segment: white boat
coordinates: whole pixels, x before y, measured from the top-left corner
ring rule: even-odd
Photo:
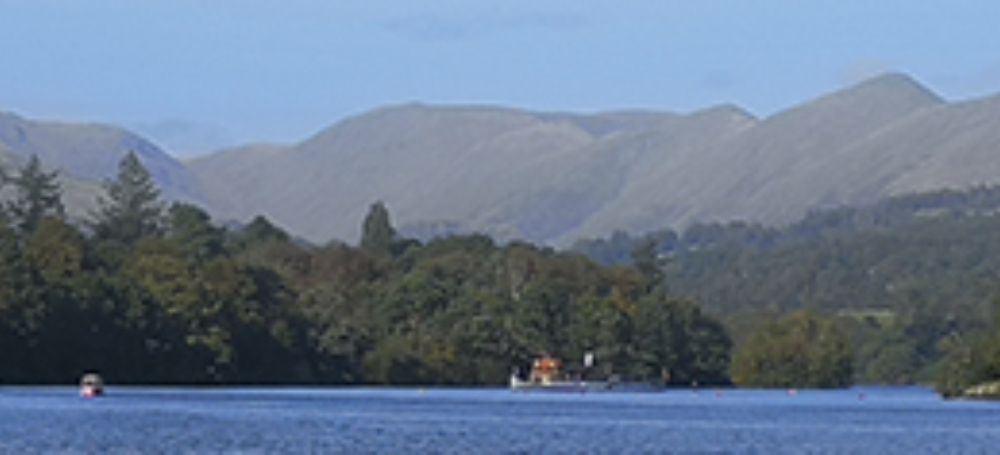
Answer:
[[[510,386],[512,390],[519,391],[567,392],[576,393],[582,393],[604,391],[610,390],[612,387],[611,383],[602,381],[564,380],[536,381],[523,380],[514,373],[510,379]]]
[[[525,392],[535,391],[546,392],[562,392],[579,393],[602,392],[649,392],[662,391],[665,387],[661,384],[622,381],[617,375],[602,381],[594,381],[560,374],[560,361],[547,355],[535,360],[527,378],[522,378],[517,370],[513,371],[510,378],[510,390]],[[589,353],[585,364],[590,368],[592,361],[592,357]]]
[[[102,396],[104,393],[104,382],[100,375],[93,373],[84,374],[80,381],[80,396],[87,398],[92,398]]]

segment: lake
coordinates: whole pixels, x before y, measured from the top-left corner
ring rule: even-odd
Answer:
[[[565,394],[519,393],[498,389],[337,389],[227,388],[222,389],[109,387],[107,396],[95,399],[79,398],[74,387],[1,387],[0,392],[0,453],[144,453],[351,453],[419,453],[605,454],[630,453],[771,454],[997,453],[1000,449],[1000,402],[944,401],[931,391],[923,388],[860,388],[833,391],[681,390],[641,394]]]

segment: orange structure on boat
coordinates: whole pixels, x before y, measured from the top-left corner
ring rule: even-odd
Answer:
[[[558,376],[561,364],[559,360],[550,356],[546,355],[535,360],[532,367],[529,378],[529,381],[533,383],[548,384],[552,383]]]

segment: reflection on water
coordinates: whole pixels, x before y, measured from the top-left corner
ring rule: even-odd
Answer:
[[[1000,403],[943,401],[931,391],[918,388],[863,388],[834,391],[675,390],[654,394],[573,394],[515,393],[505,390],[341,389],[221,389],[109,388],[107,398],[81,399],[74,388],[0,388],[0,453],[557,453],[992,453],[1000,439]]]

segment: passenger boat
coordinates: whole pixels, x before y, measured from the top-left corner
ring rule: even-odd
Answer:
[[[80,381],[80,396],[87,398],[92,398],[104,395],[104,382],[100,375],[93,373],[84,374]]]
[[[510,379],[510,388],[515,391],[530,392],[530,391],[584,393],[595,392],[655,392],[664,390],[664,384],[622,381],[619,376],[614,375],[605,380],[587,380],[581,375],[565,375],[560,373],[561,362],[556,358],[546,355],[535,360],[527,378],[522,378],[516,368],[512,373]],[[593,356],[589,353],[585,359],[585,365],[588,369],[592,365]]]

